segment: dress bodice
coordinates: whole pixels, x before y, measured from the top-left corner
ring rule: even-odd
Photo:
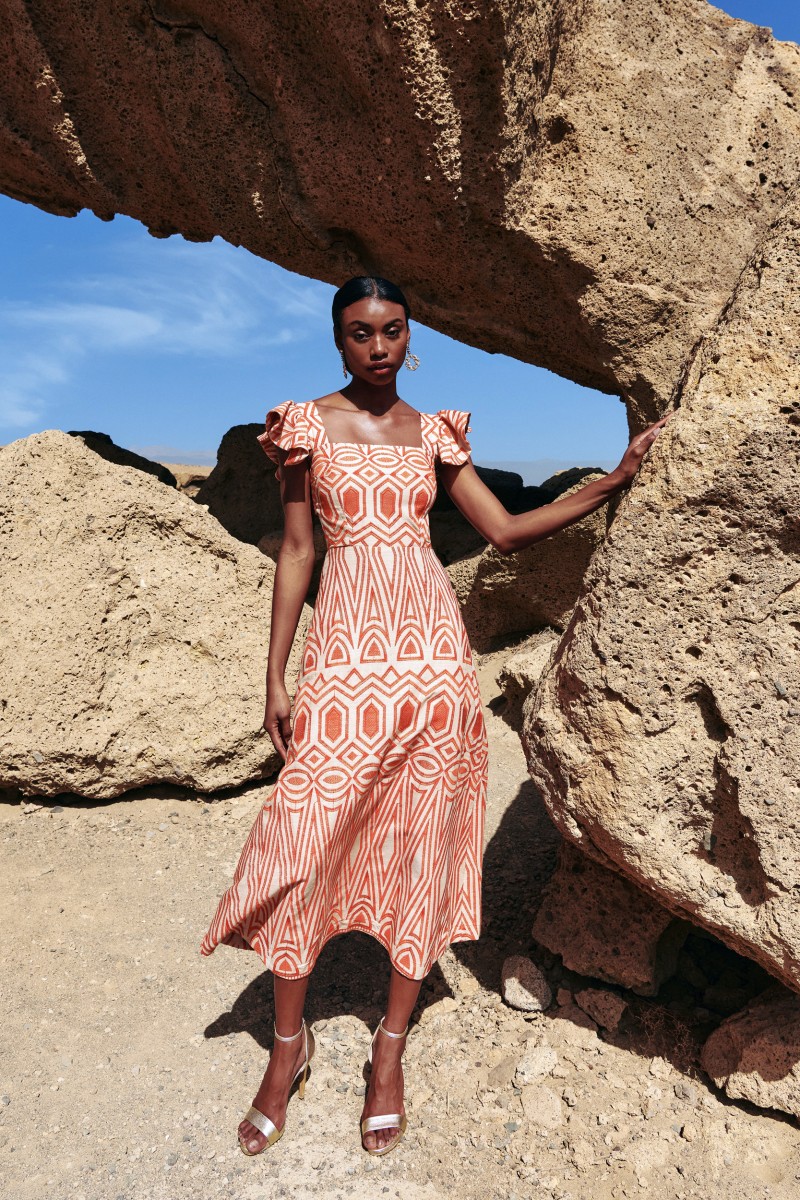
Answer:
[[[429,511],[436,497],[435,461],[460,464],[469,460],[471,448],[466,438],[471,413],[459,410],[440,410],[434,414],[421,413],[421,446],[343,442],[331,442],[314,403],[297,404],[288,399],[267,412],[265,432],[257,437],[265,452],[279,466],[275,474],[280,475],[281,450],[288,452],[285,460],[290,466],[309,457],[312,501],[321,522],[328,548],[343,546],[430,546]]]

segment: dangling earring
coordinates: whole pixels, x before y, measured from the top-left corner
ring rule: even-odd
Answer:
[[[409,371],[416,371],[420,365],[420,361],[418,357],[410,352],[410,336],[407,345],[407,351],[404,364]]]
[[[340,349],[340,354],[341,358],[344,377],[347,378],[348,376],[348,371],[344,351]]]

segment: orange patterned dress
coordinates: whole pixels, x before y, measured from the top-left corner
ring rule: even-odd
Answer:
[[[488,768],[488,746],[480,693],[467,634],[451,582],[431,546],[428,513],[436,495],[435,460],[458,464],[469,460],[469,413],[454,409],[421,415],[422,446],[330,442],[315,404],[286,401],[269,410],[260,443],[273,462],[281,462],[276,446],[288,451],[289,465],[310,457],[311,496],[328,544],[294,699],[291,741],[277,780],[244,845],[232,883],[222,897],[200,951],[208,956],[219,943],[255,950],[275,975],[294,979],[309,975],[324,944],[334,936],[355,929],[372,935],[386,947],[394,967],[408,978],[422,979],[450,943],[479,937],[482,847]]]

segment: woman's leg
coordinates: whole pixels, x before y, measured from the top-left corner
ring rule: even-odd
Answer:
[[[270,1119],[279,1130],[285,1122],[289,1091],[292,1081],[305,1060],[305,1038],[300,1036],[288,1043],[275,1038],[268,1066],[257,1094],[252,1105]],[[302,1029],[303,1013],[309,978],[291,980],[274,976],[275,1020],[277,1031],[282,1037],[291,1037]],[[251,1153],[260,1151],[266,1143],[267,1138],[248,1121],[242,1121],[239,1126],[240,1139]],[[309,1029],[309,1054],[313,1046],[312,1034]]]
[[[403,1076],[401,1058],[406,1039],[390,1038],[378,1033],[373,1045],[371,1074],[362,1119],[372,1116],[403,1112]],[[410,980],[392,968],[387,1007],[383,1025],[390,1033],[401,1033],[407,1026],[418,998],[422,980]],[[395,1137],[399,1130],[390,1128],[365,1134],[363,1140],[366,1147],[372,1150],[380,1149]]]

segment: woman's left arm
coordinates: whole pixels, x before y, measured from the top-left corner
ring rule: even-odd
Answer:
[[[470,461],[461,465],[442,464],[442,479],[450,497],[469,522],[501,553],[510,554],[551,536],[599,508],[632,481],[646,452],[653,443],[671,414],[668,414],[633,438],[618,466],[608,474],[569,495],[530,511],[512,515],[480,478]]]

